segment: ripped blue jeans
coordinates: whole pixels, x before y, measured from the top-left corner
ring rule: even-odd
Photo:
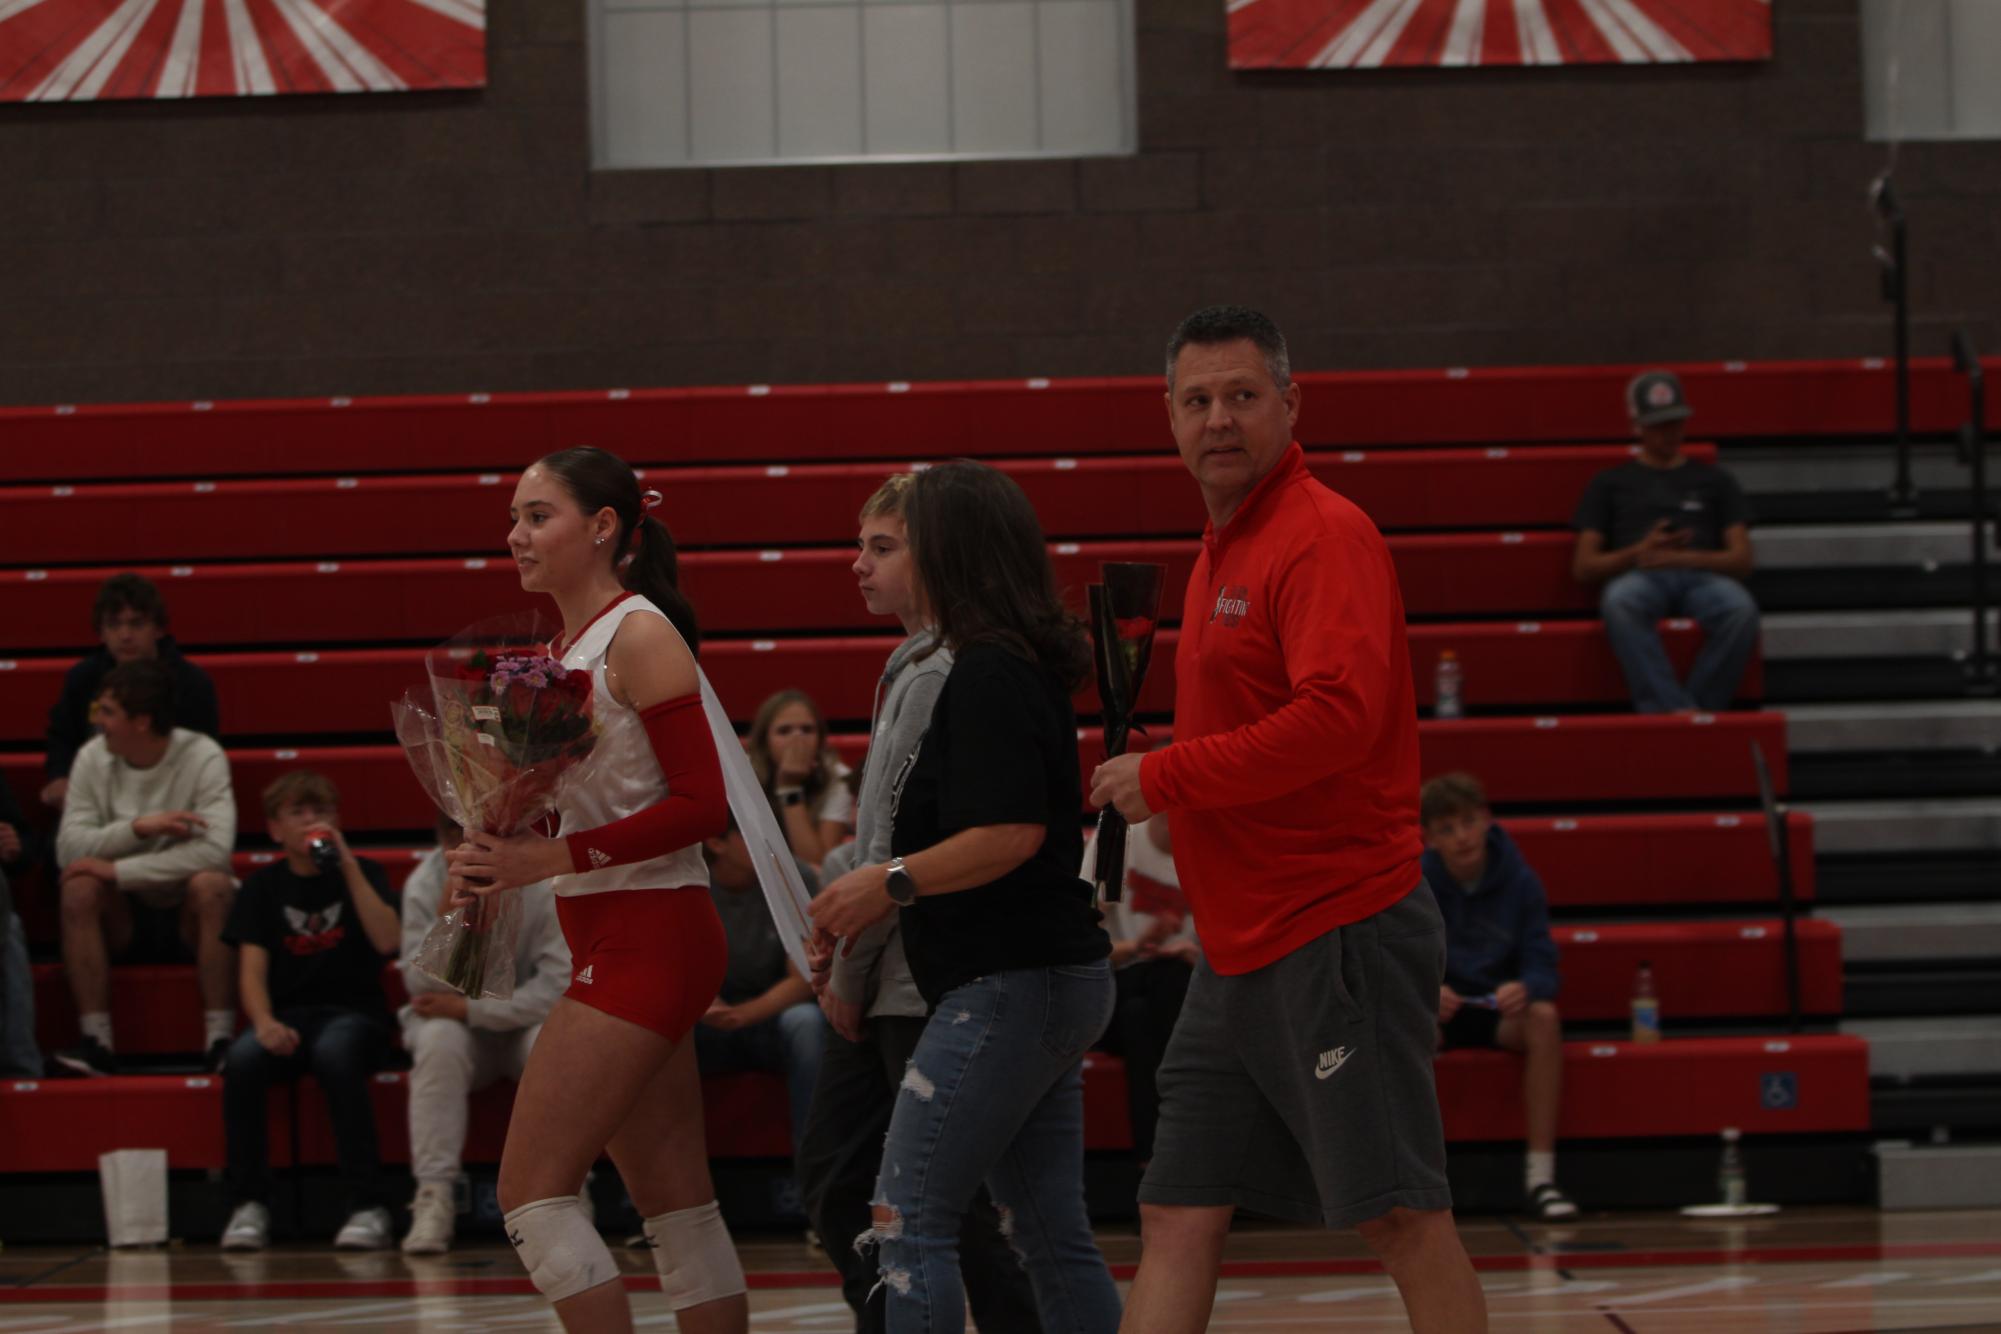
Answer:
[[[964,1330],[966,1317],[958,1250],[962,1216],[984,1181],[1032,1284],[1044,1334],[1114,1334],[1121,1320],[1121,1301],[1092,1233],[1083,1197],[1082,1057],[1109,1024],[1116,993],[1107,962],[1011,971],[978,978],[947,993],[928,1022],[897,1094],[875,1195],[874,1225],[856,1244],[877,1246],[881,1282],[871,1301],[884,1303],[888,1334]]]

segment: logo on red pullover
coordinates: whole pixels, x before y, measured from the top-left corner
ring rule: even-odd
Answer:
[[[1212,623],[1219,620],[1228,628],[1236,628],[1249,613],[1248,586],[1240,585],[1223,586],[1219,591],[1211,619]]]

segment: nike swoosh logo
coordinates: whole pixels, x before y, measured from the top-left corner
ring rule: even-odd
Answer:
[[[1342,1053],[1330,1065],[1324,1057],[1316,1064],[1316,1077],[1323,1081],[1330,1077],[1342,1067],[1353,1053],[1351,1051]]]

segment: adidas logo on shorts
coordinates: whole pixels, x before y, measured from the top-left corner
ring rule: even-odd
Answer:
[[[594,868],[601,868],[610,864],[613,860],[610,855],[597,848],[589,848],[588,853],[589,860]]]
[[[593,965],[588,965],[581,972],[577,974],[574,980],[577,984],[593,984]]]
[[[1321,1053],[1316,1063],[1315,1073],[1318,1080],[1325,1080],[1333,1075],[1353,1054],[1353,1048],[1339,1047]]]

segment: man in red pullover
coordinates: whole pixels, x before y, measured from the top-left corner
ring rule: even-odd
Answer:
[[[1414,1330],[1477,1334],[1487,1328],[1483,1294],[1453,1224],[1432,1060],[1446,945],[1441,917],[1422,880],[1417,718],[1400,592],[1386,543],[1359,509],[1311,477],[1292,435],[1300,401],[1280,330],[1259,312],[1220,306],[1191,314],[1168,343],[1168,411],[1180,454],[1201,489],[1211,519],[1187,591],[1179,644],[1174,745],[1110,760],[1093,774],[1092,801],[1136,820],[1167,812],[1181,881],[1205,949],[1158,1077],[1162,1105],[1155,1149],[1140,1191],[1144,1251],[1122,1328],[1140,1334],[1205,1330],[1234,1208],[1358,1231],[1396,1281]]]

